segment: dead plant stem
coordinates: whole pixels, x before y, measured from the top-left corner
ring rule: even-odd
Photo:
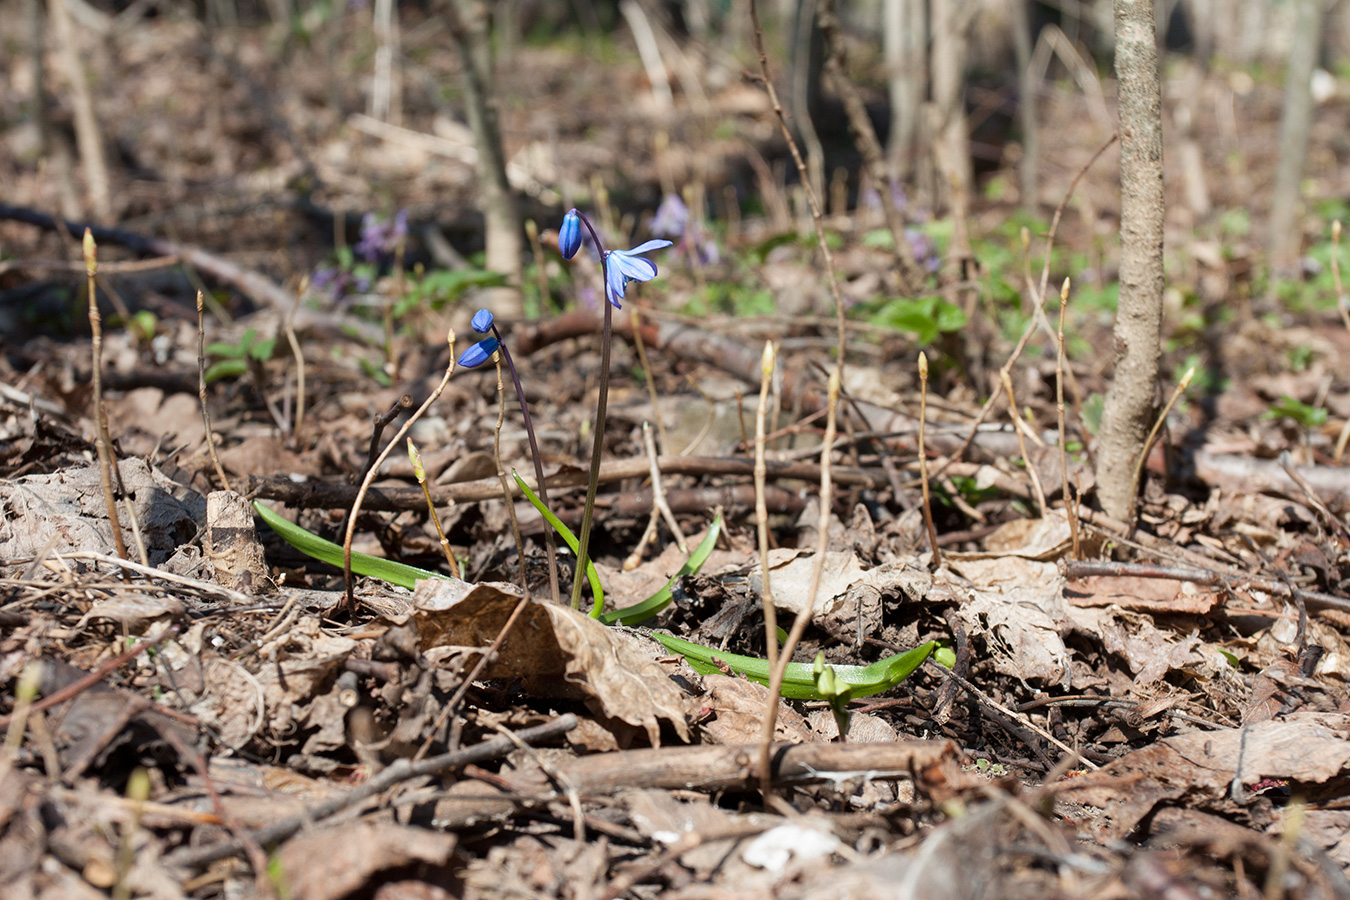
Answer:
[[[221,463],[215,446],[211,421],[207,400],[205,374],[203,292],[199,290],[196,295],[197,329],[198,391],[208,453],[223,489],[229,491],[231,487]]]
[[[830,375],[827,390],[827,423],[821,447],[821,469],[817,542],[808,595],[811,605],[797,614],[777,661],[770,666],[769,705],[763,718],[760,740],[759,770],[762,794],[768,799],[772,789],[772,776],[770,755],[777,719],[782,684],[794,650],[812,619],[828,553],[832,499],[831,460],[837,428],[838,401],[841,387],[839,374],[837,370]],[[841,739],[845,731],[841,726]]]
[[[88,304],[91,332],[93,405],[96,449],[99,462],[100,478],[115,549],[121,559],[129,559],[122,531],[112,484],[113,470],[115,463],[107,422],[102,393],[102,342],[101,319],[97,306],[96,289],[97,247],[91,231],[86,228],[83,240],[83,249],[88,280]],[[129,581],[129,576],[123,572],[124,580]]]
[[[422,404],[405,422],[393,438],[368,468],[363,478],[347,521],[343,543],[344,563],[344,578],[347,611],[354,615],[357,608],[354,592],[354,581],[351,564],[352,544],[356,523],[363,500],[380,466],[395,446],[404,438],[411,427],[440,396],[444,390],[455,368],[454,331],[450,330],[447,336],[449,348],[449,361],[444,375],[439,384]]]

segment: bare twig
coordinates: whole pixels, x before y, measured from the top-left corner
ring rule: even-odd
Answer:
[[[767,468],[765,456],[766,449],[765,424],[769,387],[775,364],[775,354],[772,342],[765,342],[761,365],[761,386],[756,415],[756,430],[754,448],[754,479],[756,494],[756,516],[761,583],[761,602],[765,619],[766,645],[766,655],[771,671],[776,664],[778,653],[778,644],[776,610],[771,591],[768,561],[769,545],[768,517],[765,496],[765,487]]]
[[[1064,322],[1070,286],[1070,279],[1066,277],[1061,289],[1057,336],[1056,388],[1056,404],[1062,484],[1063,501],[1070,528],[1073,559],[1080,558],[1080,543],[1077,511],[1070,491],[1066,443],[1067,443],[1064,396],[1065,348],[1064,333]]]
[[[1008,396],[1009,412],[1023,462],[1026,467],[1041,516],[1047,516],[1048,510],[1045,495],[1035,466],[1028,454],[1025,439],[1019,418],[1011,377],[1007,370],[1000,371],[1002,384]]]
[[[83,240],[83,249],[88,279],[88,313],[91,330],[93,402],[96,452],[99,460],[100,477],[115,548],[118,556],[124,560],[128,557],[112,486],[113,470],[115,465],[102,394],[102,342],[101,319],[97,306],[96,291],[97,247],[91,231],[86,228]]]
[[[252,838],[261,846],[272,846],[293,835],[301,829],[361,803],[404,781],[423,776],[443,774],[473,763],[483,762],[506,755],[515,749],[516,744],[503,736],[481,742],[473,747],[428,758],[415,763],[405,759],[398,760],[363,785],[345,794],[254,832]],[[170,854],[165,858],[166,865],[193,868],[236,855],[243,849],[238,840],[227,840],[206,847],[181,849]],[[516,736],[522,741],[537,743],[557,737],[575,728],[578,721],[574,714],[568,713],[544,724],[519,731]]]
[[[343,548],[344,554],[344,579],[348,612],[354,614],[356,610],[354,582],[351,564],[351,548],[356,522],[363,499],[380,466],[393,448],[405,436],[411,427],[439,397],[444,390],[455,368],[454,331],[449,330],[447,337],[449,348],[449,360],[446,371],[441,381],[420,407],[406,421],[394,437],[368,468],[360,486],[346,525]]]
[[[761,731],[760,766],[761,790],[767,801],[772,787],[772,772],[770,764],[770,755],[783,681],[794,650],[812,619],[827,557],[832,500],[831,460],[836,432],[840,378],[838,369],[830,374],[827,390],[829,399],[826,428],[821,447],[821,468],[817,544],[808,593],[809,605],[798,613],[775,665],[771,664],[769,699]],[[844,736],[845,728],[841,723],[840,732]]]
[[[208,453],[223,489],[229,491],[231,487],[216,450],[207,399],[205,376],[203,291],[197,291],[196,299],[197,321],[197,350],[198,376],[198,391]]]
[[[925,525],[928,533],[932,555],[931,567],[935,570],[941,568],[941,553],[932,514],[925,437],[928,373],[928,361],[925,353],[919,352],[918,367],[921,388],[918,439],[918,458]]]

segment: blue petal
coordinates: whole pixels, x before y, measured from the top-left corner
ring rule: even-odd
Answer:
[[[499,346],[498,338],[490,337],[469,347],[462,353],[457,362],[460,367],[469,368],[477,367],[490,359]]]
[[[611,271],[617,270],[627,278],[644,282],[653,279],[657,273],[657,266],[649,260],[642,257],[629,256],[627,252],[617,251],[610,256],[609,265]]]
[[[486,333],[492,329],[494,320],[492,312],[487,309],[481,309],[474,314],[471,322],[471,326],[474,331],[480,333]]]
[[[565,215],[563,223],[559,231],[559,248],[563,258],[572,259],[580,247],[582,242],[580,216],[579,211],[573,208]]]
[[[620,251],[628,255],[633,255],[645,253],[672,246],[672,241],[661,239],[653,239],[627,251]]]
[[[618,300],[624,298],[626,284],[628,280],[617,261],[620,259],[617,252],[611,252],[606,255],[606,292],[611,303],[617,308],[622,308]]]

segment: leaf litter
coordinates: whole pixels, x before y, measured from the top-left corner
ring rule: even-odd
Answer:
[[[893,473],[875,452],[836,461],[847,498],[830,511],[826,582],[811,605],[808,540],[820,511],[787,502],[814,490],[802,472],[777,478],[770,579],[782,617],[814,616],[798,659],[859,666],[934,639],[952,643],[960,686],[932,662],[894,690],[854,701],[847,742],[821,702],[780,702],[774,778],[794,814],[764,808],[754,762],[767,689],[731,674],[700,675],[637,630],[613,628],[542,599],[541,522],[528,505],[499,500],[490,443],[496,396],[490,377],[454,384],[424,426],[441,487],[480,491],[445,516],[451,541],[468,562],[471,581],[422,582],[414,593],[362,581],[358,615],[343,614],[339,577],[257,528],[241,495],[215,491],[196,400],[195,333],[185,320],[166,330],[173,364],[159,367],[127,332],[109,332],[110,421],[123,457],[118,468],[149,567],[122,578],[95,467],[82,344],[28,343],[4,364],[0,411],[0,678],[5,745],[0,754],[0,882],[6,897],[239,896],[702,896],[753,891],[786,897],[1169,896],[1347,896],[1350,844],[1346,606],[1346,540],[1273,457],[1302,438],[1257,417],[1281,394],[1310,399],[1336,371],[1252,378],[1217,397],[1239,451],[1217,440],[1194,456],[1197,483],[1148,479],[1140,534],[1092,530],[1090,554],[1165,566],[1206,566],[1225,578],[1186,580],[1124,566],[1117,574],[1066,574],[1071,542],[1062,512],[1032,519],[1013,505],[1029,499],[1006,432],[981,432],[969,460],[952,464],[978,518],[944,513],[953,541],[934,570],[908,480],[913,441],[889,444]],[[371,418],[403,391],[380,387],[342,359],[367,352],[333,321],[300,331],[314,361],[307,435],[283,434],[267,405],[283,396],[224,381],[209,391],[223,469],[257,491],[270,479],[343,487],[365,457]],[[676,579],[674,604],[657,623],[678,635],[741,654],[764,655],[759,576],[747,475],[711,469],[666,475],[689,502],[678,513],[690,534],[708,525],[712,506],[739,504],[719,547],[700,573]],[[655,410],[638,384],[615,385],[613,420],[633,426],[658,414],[725,458],[743,451],[736,393],[754,388],[735,357],[734,322],[708,320],[688,354],[675,342],[648,348],[662,396]],[[591,345],[548,341],[518,325],[528,384],[547,385],[545,442],[558,475],[585,463],[577,443],[597,362]],[[600,571],[617,606],[648,595],[680,569],[681,555],[661,549],[628,574],[619,565],[637,543],[651,488],[632,475],[602,492]],[[848,378],[874,431],[904,434],[914,423],[908,384],[884,349],[860,342]],[[435,539],[419,510],[362,514],[359,549],[437,566]],[[779,303],[814,311],[809,258],[778,250],[762,274],[780,283]],[[1323,458],[1305,471],[1321,501],[1343,518],[1350,479]],[[930,447],[949,454],[974,418],[969,388],[948,382],[950,426]],[[413,195],[444,176],[409,146],[371,164],[415,173]],[[332,537],[347,503],[295,503],[285,514]],[[426,394],[437,369],[414,345],[397,366],[409,392]],[[319,167],[340,180],[347,149],[330,121]],[[609,458],[641,459],[640,440],[616,427]],[[524,470],[525,435],[508,422],[501,451]],[[527,595],[519,586],[510,511],[524,532]],[[1059,455],[1037,449],[1033,461],[1046,485],[1058,483]],[[375,491],[408,487],[408,472],[391,463]],[[856,255],[853,276],[883,279],[881,268]],[[501,646],[488,650],[523,598],[522,613]],[[731,86],[716,103],[762,105]],[[576,497],[564,497],[557,510],[575,526]],[[268,229],[234,229],[247,240],[273,241]],[[639,364],[622,346],[614,371]],[[136,383],[151,368],[168,386]],[[774,463],[795,464],[790,439]],[[467,197],[472,179],[448,177]]]

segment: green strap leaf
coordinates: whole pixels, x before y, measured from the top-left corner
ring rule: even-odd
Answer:
[[[322,538],[291,522],[258,501],[254,501],[253,508],[263,521],[291,545],[307,555],[341,569],[344,565],[342,546]],[[447,576],[394,561],[353,551],[351,564],[353,573],[376,578],[412,590],[418,580],[429,578],[447,579]]]
[[[554,530],[559,534],[575,554],[579,554],[579,541],[569,528],[549,509],[514,469],[512,476],[520,490]],[[603,591],[598,574],[591,560],[587,558],[585,573],[593,593],[593,606],[590,616],[599,619],[603,606]]]
[[[868,666],[828,666],[832,673],[831,696],[824,695],[817,683],[817,674],[814,664],[790,663],[786,670],[782,690],[782,696],[792,699],[851,699],[868,696],[890,689],[905,680],[935,650],[936,642],[930,641],[904,653],[884,658]],[[673,652],[684,656],[693,669],[702,674],[715,674],[723,670],[718,664],[761,684],[768,685],[770,676],[767,660],[729,653],[659,633],[651,633],[651,637]]]

